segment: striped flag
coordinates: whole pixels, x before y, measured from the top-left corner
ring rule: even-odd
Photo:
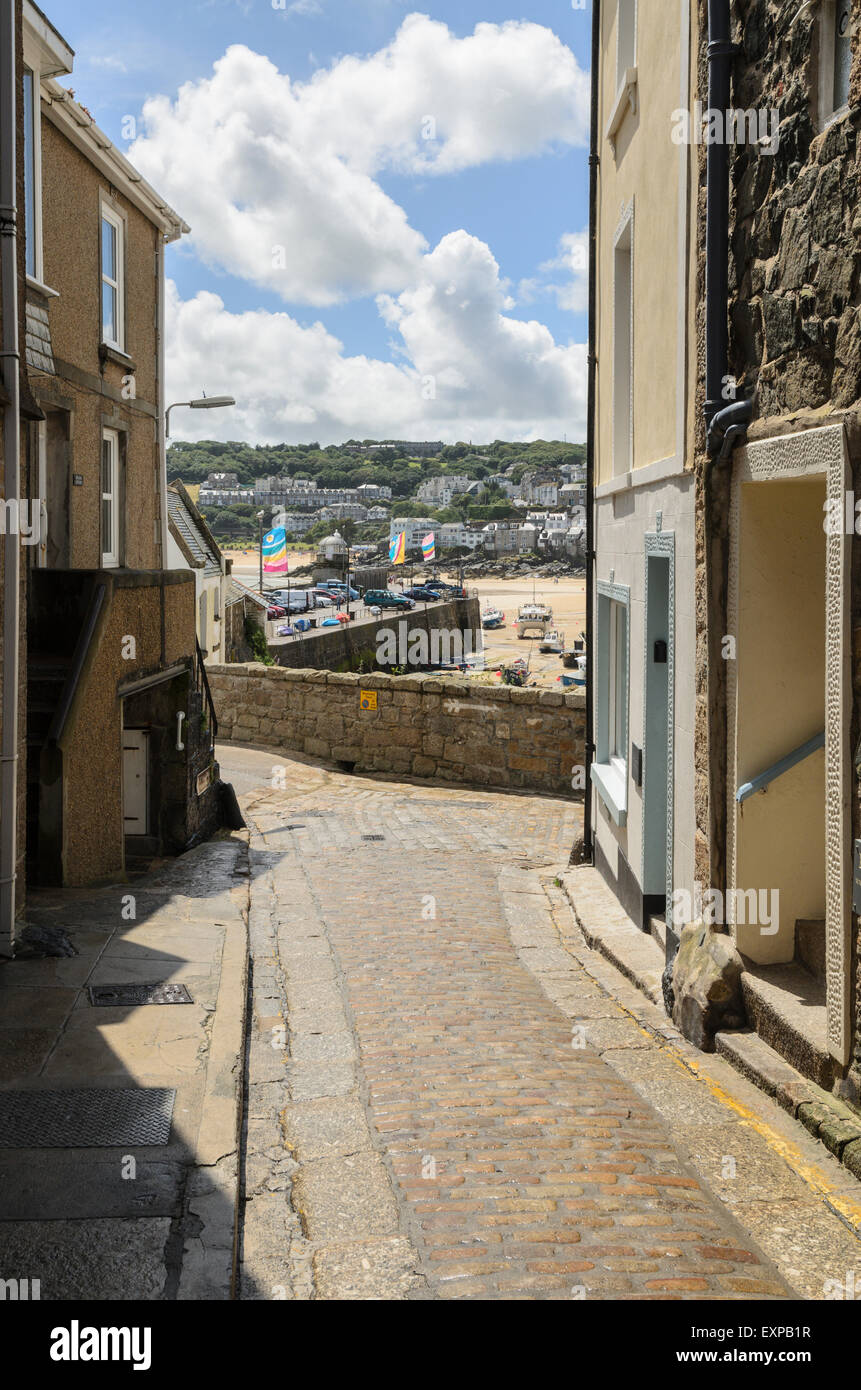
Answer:
[[[393,564],[401,564],[405,562],[406,540],[405,532],[401,532],[392,537],[390,543],[390,562]]]
[[[286,538],[285,528],[279,526],[264,535],[262,549],[264,571],[268,573],[286,573],[288,569]]]
[[[433,531],[423,538],[421,545],[423,557],[425,561],[435,561],[435,537]]]

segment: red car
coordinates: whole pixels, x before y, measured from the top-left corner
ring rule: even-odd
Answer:
[[[277,605],[270,605],[267,609],[266,615],[268,619],[274,620],[286,616],[286,609]]]

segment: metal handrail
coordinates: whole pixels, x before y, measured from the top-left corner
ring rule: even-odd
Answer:
[[[814,753],[825,745],[825,731],[823,730],[749,781],[741,785],[736,792],[736,801],[740,804],[756,792],[765,790],[769,784]]]
[[[211,737],[213,745],[217,736],[218,724],[214,703],[205,667],[203,655],[199,642],[196,638],[196,676],[204,694],[209,708]]]

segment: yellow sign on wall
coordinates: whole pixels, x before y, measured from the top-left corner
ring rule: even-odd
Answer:
[[[378,706],[377,701],[377,692],[360,690],[360,708],[366,710],[377,710]]]

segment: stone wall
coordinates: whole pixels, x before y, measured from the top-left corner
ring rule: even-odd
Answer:
[[[730,368],[740,396],[756,393],[751,441],[842,421],[846,429],[856,497],[861,496],[861,189],[858,136],[861,119],[861,28],[858,3],[852,5],[852,64],[848,112],[822,128],[818,110],[819,5],[804,7],[796,0],[732,0],[733,37],[741,46],[733,65],[732,105],[736,108],[780,111],[780,141],[774,156],[751,144],[740,144],[731,154],[731,203],[729,273]],[[702,422],[705,316],[705,180],[707,148],[699,149],[697,295],[696,328],[700,371],[696,389],[697,545],[697,694],[695,760],[698,878],[725,887],[726,666],[720,651],[725,625],[731,469],[708,468]],[[854,749],[861,729],[861,558],[856,541],[851,569],[855,707],[848,745]],[[853,956],[856,1100],[861,1094],[861,934],[857,922]],[[698,59],[698,92],[707,106],[707,1],[699,0],[700,48]],[[853,779],[853,836],[861,836],[861,783]]]
[[[861,92],[856,23],[852,103],[849,113],[821,129],[816,108],[819,6],[800,13],[796,0],[742,0],[736,6],[743,49],[735,67],[734,105],[780,110],[780,139],[774,155],[750,143],[737,147],[732,172],[733,218],[730,270],[731,370],[748,389],[756,384],[760,418],[814,409],[827,403],[844,409],[861,398],[861,338],[858,273],[861,262],[861,187],[857,156],[858,102]]]
[[[312,670],[290,670],[248,664],[207,668],[218,717],[220,739],[301,751],[310,756],[347,764],[359,771],[371,771],[491,787],[572,795],[572,770],[584,764],[585,698],[579,693],[479,685],[469,681],[427,676],[361,676]],[[377,710],[362,708],[362,691],[376,695]]]

